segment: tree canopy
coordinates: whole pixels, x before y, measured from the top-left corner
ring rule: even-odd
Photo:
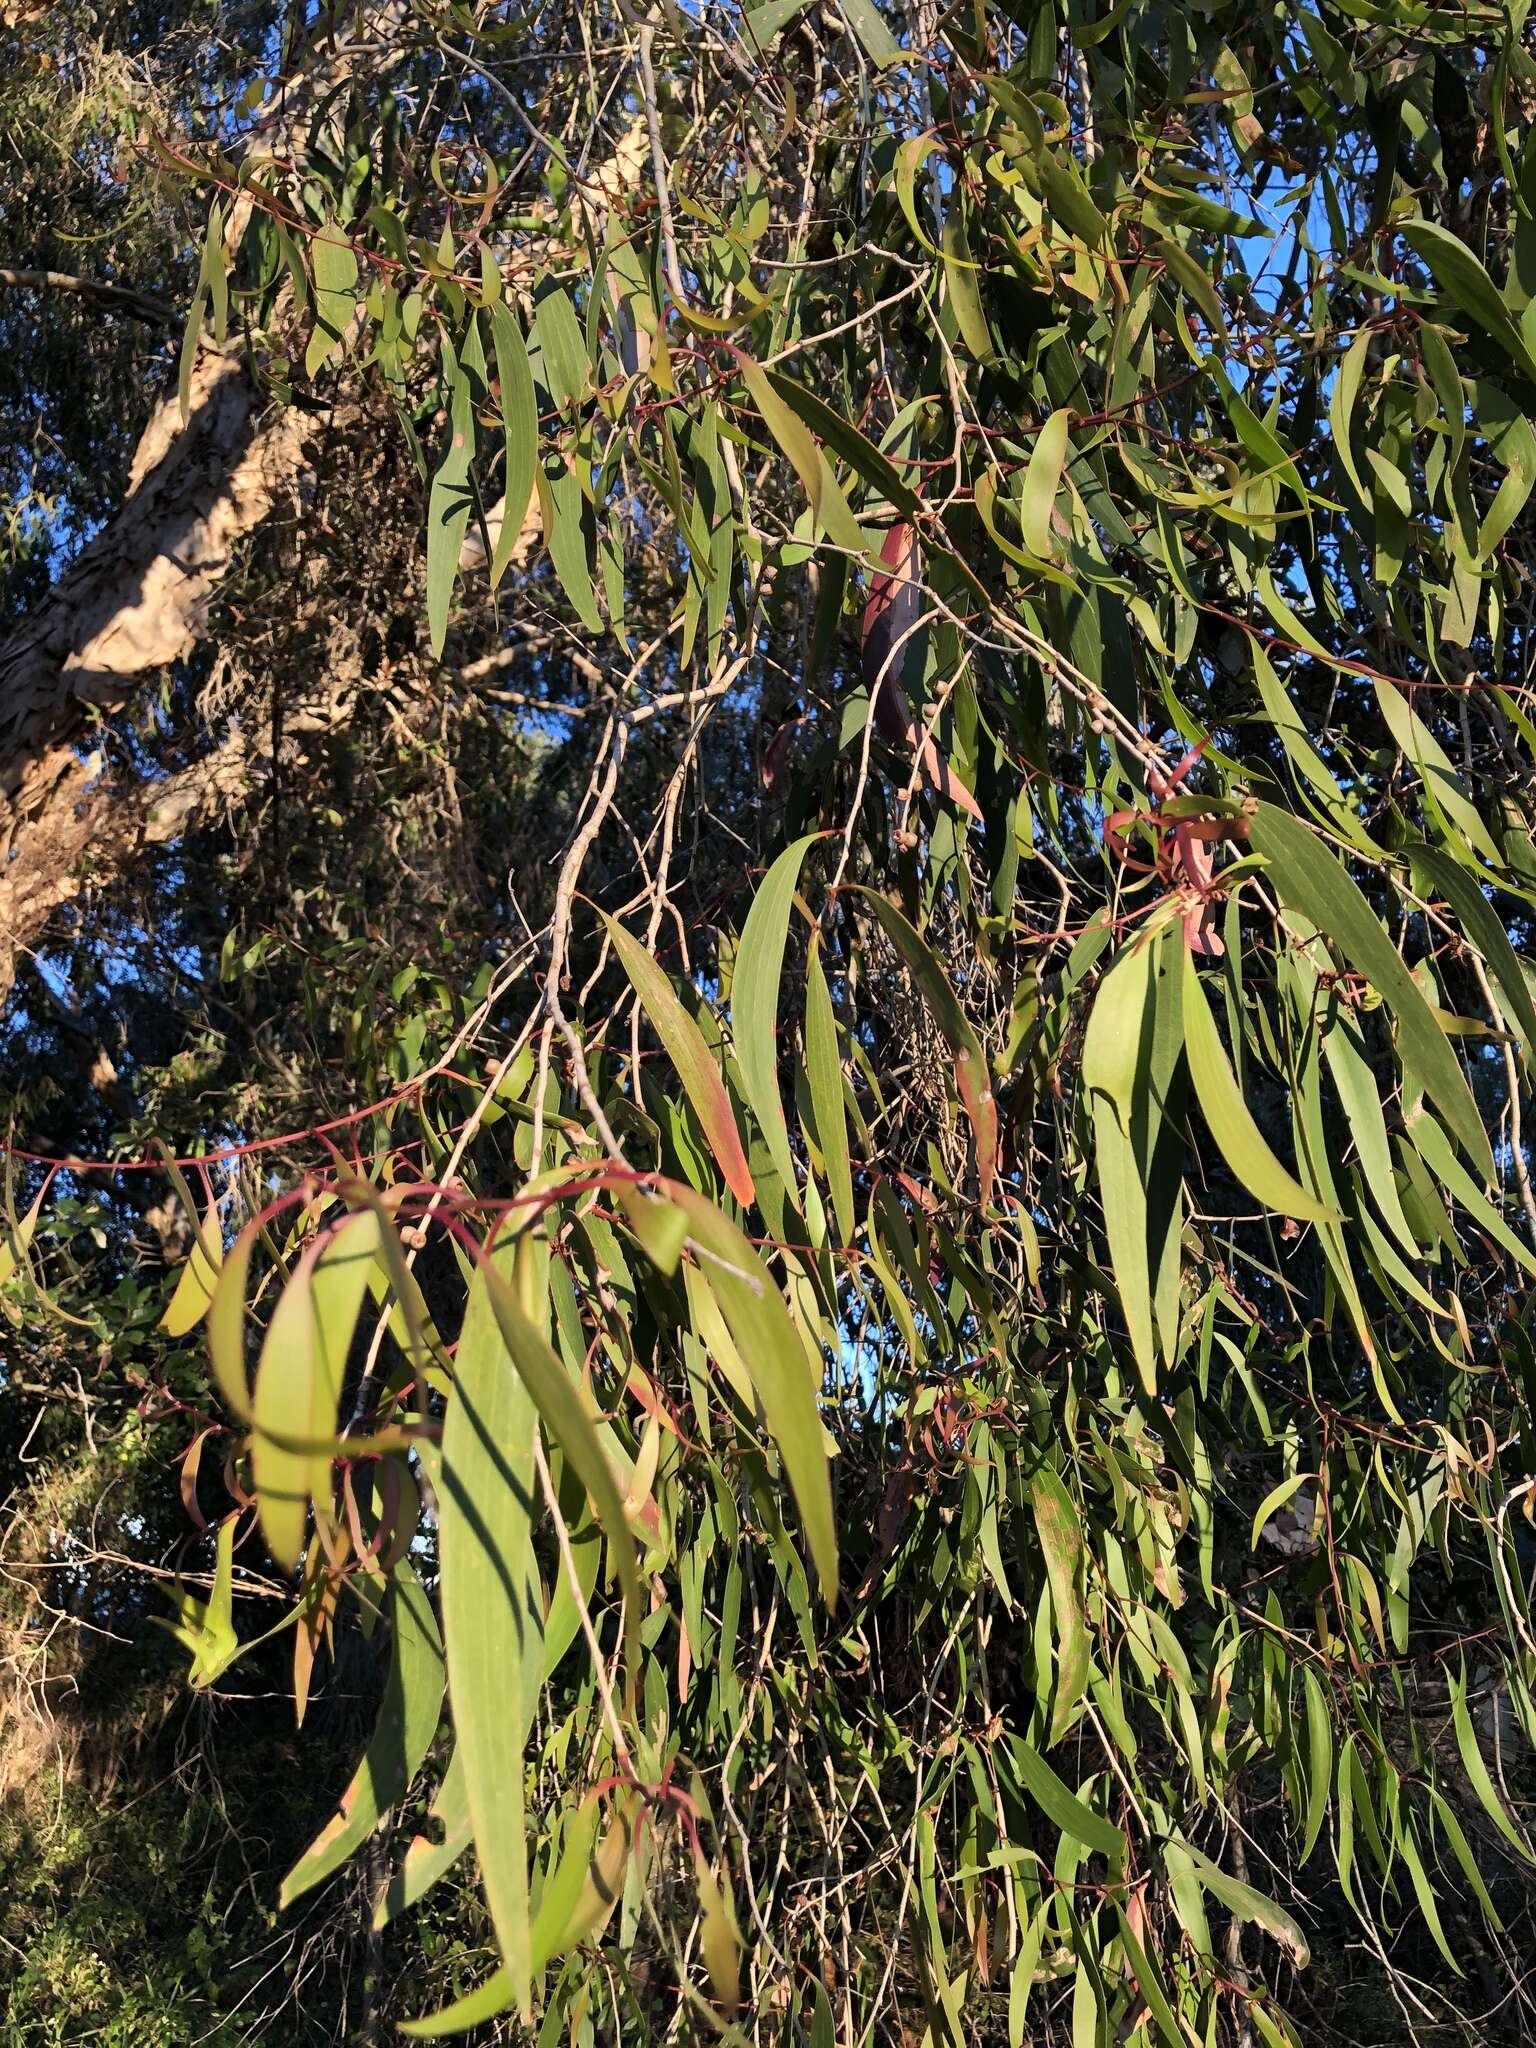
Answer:
[[[49,1711],[49,1657],[95,1629],[144,1696],[143,1623],[161,1620],[207,1726],[251,1734],[202,1765],[234,1841],[277,1777],[268,1850],[206,1880],[261,1901],[194,1988],[168,1980],[145,2038],[318,2038],[873,2044],[1520,2039],[1530,2023],[1536,1212],[1526,1131],[1536,1047],[1532,489],[1536,476],[1536,56],[1523,5],[1045,0],[615,5],[90,6],[9,7],[0,89],[16,170],[0,206],[8,634],[0,660],[0,952],[10,1133],[1,1260],[16,1728]],[[33,1965],[6,2015],[16,2041],[136,2038],[99,1981]],[[1376,2007],[1340,1991],[1361,1956]]]

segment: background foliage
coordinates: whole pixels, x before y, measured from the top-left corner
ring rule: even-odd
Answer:
[[[1080,2042],[1523,2039],[1529,1926],[1535,1212],[1523,1129],[1535,1043],[1529,497],[1536,475],[1536,75],[1522,7],[1060,5],[531,11],[418,5],[11,10],[1,89],[20,170],[6,196],[7,604],[19,622],[124,507],[134,442],[222,347],[308,435],[305,469],[230,559],[192,650],[87,734],[107,772],[169,793],[131,857],[101,858],[19,966],[7,1017],[6,1448],[5,2039],[381,2039],[397,2025],[511,2041]]]

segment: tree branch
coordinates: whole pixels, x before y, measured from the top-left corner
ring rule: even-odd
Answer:
[[[0,267],[0,287],[50,291],[81,296],[126,313],[130,317],[152,325],[173,325],[177,317],[175,309],[167,302],[135,288],[118,286],[103,281],[47,269],[24,269]]]

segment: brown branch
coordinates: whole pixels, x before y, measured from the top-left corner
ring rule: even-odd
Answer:
[[[167,302],[133,287],[122,287],[102,281],[47,269],[25,269],[0,267],[0,287],[51,291],[84,297],[124,312],[130,317],[152,325],[172,325],[177,320],[176,310]]]

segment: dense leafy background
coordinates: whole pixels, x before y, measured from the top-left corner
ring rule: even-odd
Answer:
[[[122,499],[135,433],[204,349],[224,345],[313,426],[308,474],[232,565],[195,654],[90,737],[119,776],[238,759],[223,794],[86,884],[20,968],[8,1015],[5,1646],[5,2037],[21,2042],[373,2038],[464,1993],[485,2040],[1164,2041],[1523,2039],[1535,1646],[1528,1604],[1536,1214],[1523,1135],[1535,1045],[1529,495],[1536,478],[1536,71],[1521,7],[795,7],[753,9],[262,8],[13,9],[0,85],[19,167],[1,208],[7,263],[87,274],[175,307],[174,323],[56,288],[3,290],[7,604],[19,619]],[[327,1817],[368,1744],[344,1826]]]

